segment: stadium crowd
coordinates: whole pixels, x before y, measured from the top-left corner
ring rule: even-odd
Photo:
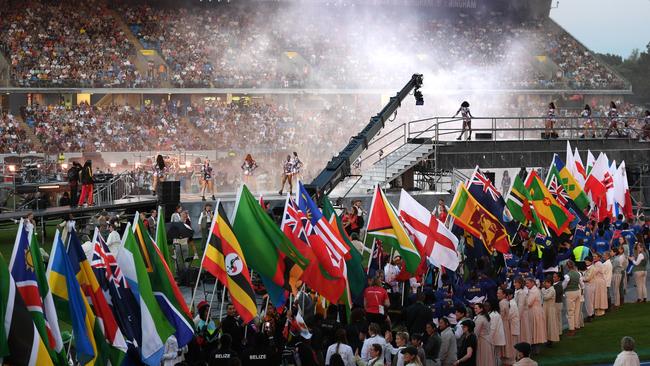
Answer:
[[[25,1],[19,4],[3,5],[3,15],[0,21],[0,43],[11,66],[12,78],[17,87],[67,87],[74,86],[97,87],[134,87],[143,83],[143,79],[132,63],[135,48],[120,28],[113,12],[108,9],[102,1],[91,0],[80,4],[67,2]]]
[[[36,136],[46,151],[52,153],[82,151],[133,151],[199,149],[202,147],[198,139],[192,138],[191,130],[183,129],[178,115],[164,104],[145,106],[139,109],[128,106],[118,106],[96,107],[83,103],[75,107],[34,105],[23,109],[23,118],[28,125],[33,127]]]
[[[442,17],[415,15],[409,10],[397,10],[405,20],[388,33],[385,24],[390,24],[395,12],[380,11],[373,13],[350,9],[344,13],[309,7],[298,9],[282,4],[236,3],[204,8],[176,7],[170,8],[118,3],[109,5],[101,0],[94,0],[78,6],[67,3],[29,2],[11,7],[0,22],[0,45],[11,65],[12,77],[16,86],[59,86],[138,87],[163,86],[168,82],[177,87],[301,88],[306,87],[357,88],[385,88],[402,84],[404,65],[411,65],[410,69],[439,71],[450,77],[459,88],[469,85],[491,88],[541,89],[568,87],[578,89],[618,89],[626,87],[625,82],[571,36],[549,20],[527,21],[505,18],[497,14],[479,12]],[[145,49],[157,50],[166,63],[155,67],[151,61],[137,70],[135,48],[125,32],[131,32]],[[549,71],[539,60],[553,60],[558,72]],[[486,81],[485,75],[494,75]]]
[[[30,138],[27,136],[27,132],[15,118],[13,115],[4,112],[0,118],[0,152],[5,153],[20,154],[29,152],[33,150],[34,145]]]

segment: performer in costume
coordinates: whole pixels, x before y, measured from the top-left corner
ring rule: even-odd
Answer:
[[[250,186],[255,183],[253,176],[254,171],[256,170],[258,166],[256,162],[252,157],[251,154],[247,154],[241,167],[243,173],[244,183]]]
[[[156,158],[156,161],[154,165],[153,170],[152,194],[155,196],[158,185],[158,183],[165,181],[167,172],[167,168],[163,157],[159,154]]]
[[[584,128],[584,134],[581,136],[586,139],[589,135],[593,138],[597,137],[595,131],[595,126],[594,122],[592,118],[592,111],[590,105],[586,104],[580,116],[583,118],[584,122],[583,126]]]
[[[555,122],[556,118],[556,108],[554,102],[551,102],[550,104],[549,102],[547,116],[545,123],[545,138],[547,139],[552,138],[554,137],[556,133],[554,129]]]
[[[457,139],[457,140],[461,140],[466,130],[468,131],[468,135],[467,140],[471,140],[471,135],[472,131],[471,124],[471,118],[473,118],[469,109],[470,105],[467,101],[463,101],[458,111],[452,116],[455,117],[460,113],[463,120],[463,125],[461,133]]]
[[[202,201],[206,201],[205,194],[208,189],[212,195],[212,201],[216,200],[215,193],[213,175],[213,168],[211,167],[209,159],[205,159],[203,164],[201,168],[202,180]]]
[[[623,137],[622,133],[618,127],[618,119],[619,115],[617,109],[617,107],[614,101],[611,101],[609,109],[607,113],[607,119],[609,123],[608,129],[604,136],[607,139],[611,133],[615,130],[619,137]]]
[[[283,194],[284,187],[287,182],[289,183],[289,191],[291,194],[293,188],[292,181],[293,165],[291,155],[287,155],[287,159],[283,162],[282,167],[282,181],[281,188],[279,191],[279,195]]]

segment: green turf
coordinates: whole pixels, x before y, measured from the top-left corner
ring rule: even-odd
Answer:
[[[541,353],[533,358],[542,366],[579,365],[612,364],[620,350],[620,341],[623,336],[632,336],[636,342],[636,351],[642,360],[650,360],[650,316],[647,315],[650,310],[650,302],[641,304],[626,304],[622,309],[608,313],[604,316],[596,319],[593,323],[589,323],[573,337],[562,336],[560,342],[554,344],[552,348],[543,347]]]
[[[0,253],[8,262],[11,255],[15,240],[16,233],[18,228],[18,224],[13,224],[9,225],[4,225],[0,226]],[[39,242],[47,253],[50,253],[54,236],[56,229],[56,225],[62,221],[59,220],[54,220],[45,224],[46,239],[44,241],[40,226],[36,228],[37,235],[39,236]]]

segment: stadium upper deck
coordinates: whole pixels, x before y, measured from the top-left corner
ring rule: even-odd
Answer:
[[[512,6],[478,7],[475,2],[431,1],[434,5],[449,2],[449,9],[398,6],[386,7],[336,6],[298,2],[239,2],[205,5],[189,4],[178,6],[107,2],[92,0],[80,3],[61,1],[18,1],[0,0],[2,11],[0,18],[0,71],[4,67],[10,87],[167,88],[287,88],[374,89],[393,88],[415,70],[443,80],[441,84],[450,89],[607,90],[627,90],[630,85],[575,39],[537,9],[535,13]]]

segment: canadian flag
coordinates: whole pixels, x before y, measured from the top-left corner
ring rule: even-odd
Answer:
[[[576,147],[574,151],[571,168],[570,171],[579,184],[584,188],[585,181],[587,176],[585,167],[582,161],[577,147]]]
[[[585,192],[591,196],[593,204],[597,206],[599,211],[599,220],[601,221],[605,219],[609,213],[608,214],[607,201],[607,193],[608,189],[613,188],[613,178],[610,173],[606,156],[601,153],[595,161],[585,182]]]
[[[454,234],[441,222],[404,190],[402,190],[399,205],[399,214],[407,231],[413,236],[414,242],[418,248],[422,257],[427,257],[430,262],[438,267],[443,266],[451,271],[455,271],[459,264],[459,259],[457,251],[458,244],[458,240]]]

